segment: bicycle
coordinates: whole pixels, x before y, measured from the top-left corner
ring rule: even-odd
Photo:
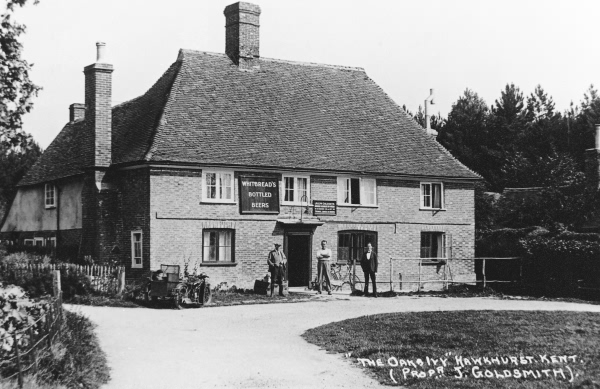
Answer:
[[[338,263],[331,263],[331,286],[332,290],[344,290],[345,285],[349,287],[351,291],[359,290],[362,291],[364,287],[363,282],[356,274],[353,274],[352,269],[351,263],[349,260],[345,265]],[[342,267],[346,268],[346,272],[342,275]]]

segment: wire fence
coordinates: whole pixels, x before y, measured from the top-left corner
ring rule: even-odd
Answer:
[[[436,284],[440,288],[446,291],[451,284],[475,284],[482,281],[484,287],[491,283],[508,283],[517,282],[522,279],[522,263],[520,257],[485,257],[457,258],[390,257],[388,263],[380,263],[379,267],[377,283],[379,287],[388,284],[390,291],[405,290],[419,291]],[[507,279],[487,279],[486,266],[492,261],[502,261],[518,261],[519,276],[513,274]],[[477,275],[479,273],[479,281]]]
[[[59,289],[56,297],[53,297],[48,303],[44,304],[46,310],[39,318],[20,329],[12,331],[6,331],[0,338],[0,343],[2,346],[0,350],[0,375],[6,379],[12,379],[17,378],[19,388],[23,388],[23,378],[25,374],[30,372],[37,373],[39,368],[39,363],[42,357],[47,354],[57,338],[61,336],[61,328],[63,321],[63,317],[62,294]]]

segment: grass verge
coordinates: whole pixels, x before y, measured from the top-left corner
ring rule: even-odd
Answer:
[[[359,366],[363,366],[369,374],[373,374],[380,383],[414,388],[600,388],[600,314],[579,312],[477,311],[458,311],[453,312],[398,313],[367,316],[324,325],[307,331],[302,336],[309,342],[319,346],[330,352],[343,353]],[[440,361],[446,358],[446,366]],[[379,359],[382,366],[376,366]]]
[[[94,331],[94,325],[85,317],[80,314],[64,310],[65,318],[62,329],[62,334],[47,353],[40,360],[40,369],[36,375],[29,375],[24,378],[24,389],[73,389],[77,388],[92,389],[99,388],[109,381],[110,377],[105,354],[101,349]],[[0,382],[0,389],[14,389],[18,388],[16,380]]]

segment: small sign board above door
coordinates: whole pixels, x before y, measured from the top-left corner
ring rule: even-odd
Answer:
[[[337,216],[337,205],[336,201],[325,201],[313,200],[313,216]]]
[[[239,176],[239,183],[240,209],[240,214],[279,214],[279,181],[277,177],[255,176]]]

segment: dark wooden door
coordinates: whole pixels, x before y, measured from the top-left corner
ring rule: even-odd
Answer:
[[[288,262],[288,281],[290,287],[297,286],[308,286],[310,281],[311,263],[311,234],[288,234],[286,237],[286,247]]]

